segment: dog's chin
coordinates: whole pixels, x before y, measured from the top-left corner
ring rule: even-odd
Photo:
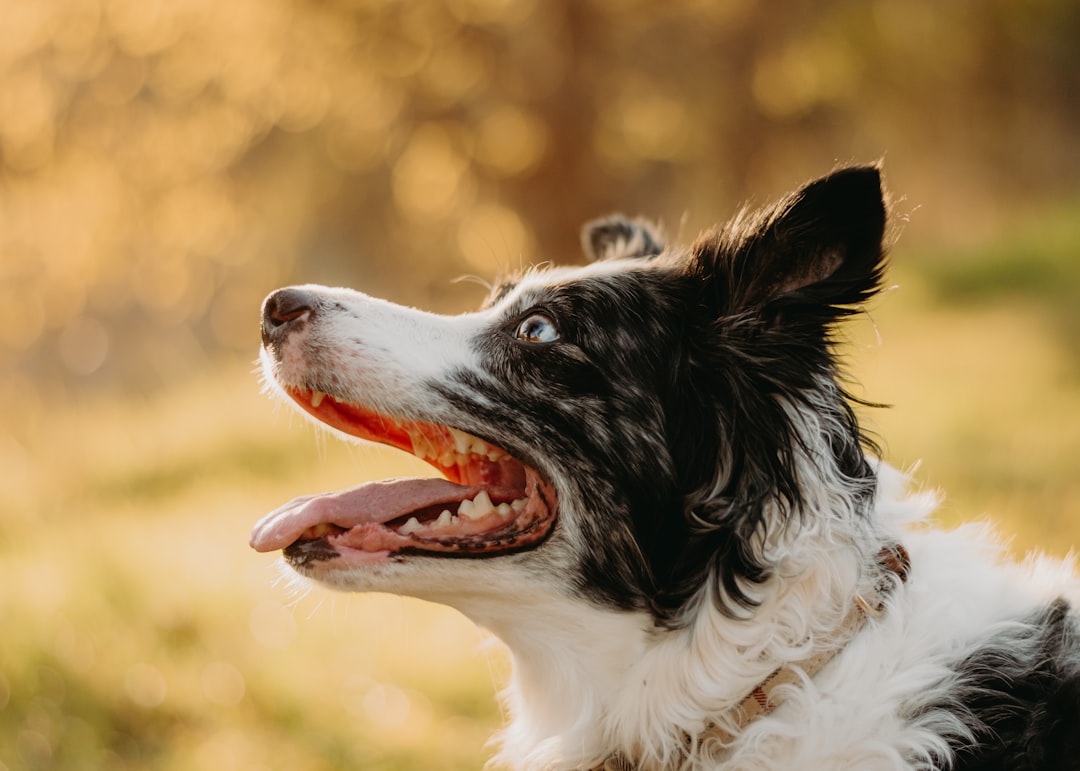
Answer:
[[[344,593],[387,593],[409,597],[454,607],[480,623],[490,624],[490,610],[502,607],[511,591],[508,587],[519,587],[533,575],[528,566],[551,546],[546,544],[531,551],[484,559],[448,559],[415,555],[402,558],[356,559],[356,555],[344,554],[332,559],[298,562],[284,554],[279,564],[287,583],[295,587],[298,593],[304,593],[316,586]],[[510,606],[516,606],[520,596]]]

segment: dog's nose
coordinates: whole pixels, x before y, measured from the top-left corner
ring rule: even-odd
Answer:
[[[273,291],[263,302],[262,311],[262,334],[263,342],[268,344],[281,333],[308,320],[314,312],[317,302],[316,296],[302,289],[290,287]]]

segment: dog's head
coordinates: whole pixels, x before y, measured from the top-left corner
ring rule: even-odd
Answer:
[[[859,430],[837,378],[831,339],[834,322],[852,313],[880,287],[885,208],[876,167],[842,169],[761,210],[744,212],[687,248],[667,246],[649,224],[615,217],[587,225],[583,240],[591,265],[530,271],[497,287],[480,311],[446,318],[345,290],[306,285],[274,291],[263,304],[263,363],[268,382],[316,419],[348,435],[391,445],[431,462],[440,478],[391,480],[292,501],[258,523],[251,542],[260,551],[280,550],[298,572],[339,588],[401,592],[457,605],[534,586],[609,607],[649,611],[661,623],[678,623],[680,609],[707,590],[730,612],[754,602],[754,588],[770,576],[769,532],[810,516],[838,497],[854,512],[868,499],[873,485]]]

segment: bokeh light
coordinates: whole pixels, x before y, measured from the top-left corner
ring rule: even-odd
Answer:
[[[898,404],[871,417],[900,466],[925,458],[926,479],[951,491],[947,516],[999,514],[1020,543],[1062,553],[1079,542],[1080,288],[1080,6],[1073,0],[796,2],[589,0],[0,0],[0,529],[0,769],[479,768],[500,717],[492,693],[505,678],[505,659],[477,656],[478,633],[455,613],[386,597],[339,598],[276,582],[279,573],[246,548],[247,530],[258,515],[295,495],[411,471],[406,462],[321,443],[261,397],[255,374],[259,302],[268,291],[294,281],[340,284],[441,312],[463,312],[481,301],[484,282],[540,262],[579,262],[581,222],[616,211],[654,218],[685,242],[750,199],[763,201],[839,163],[884,159],[897,235],[892,278],[904,288],[851,335],[856,372],[870,400]]]

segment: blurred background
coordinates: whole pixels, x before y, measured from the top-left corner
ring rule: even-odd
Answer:
[[[1073,0],[821,0],[817,2],[588,0],[0,0],[0,687],[0,769],[476,769],[488,754],[483,743],[502,720],[492,694],[505,679],[506,657],[482,632],[450,610],[389,596],[347,597],[297,589],[246,542],[257,517],[295,495],[409,471],[400,457],[329,441],[263,395],[254,373],[260,299],[291,281],[346,284],[401,302],[447,312],[470,310],[486,292],[474,282],[545,260],[577,262],[581,222],[614,210],[649,216],[686,241],[748,200],[763,202],[840,163],[884,160],[897,234],[890,291],[849,328],[848,358],[859,395],[895,406],[867,412],[893,464],[914,470],[916,483],[946,489],[945,523],[991,517],[1019,551],[1037,547],[1061,556],[1080,542],[1080,9]]]

